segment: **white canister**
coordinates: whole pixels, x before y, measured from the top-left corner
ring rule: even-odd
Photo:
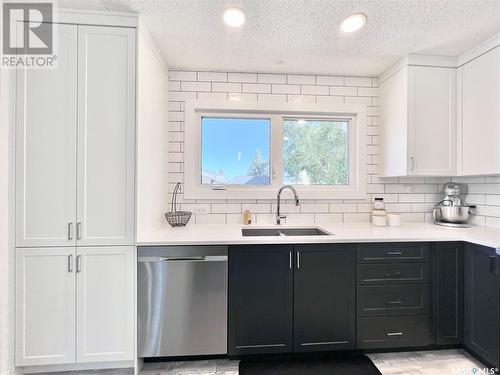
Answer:
[[[387,224],[392,227],[397,227],[401,226],[401,215],[396,213],[388,213],[387,216]]]
[[[373,215],[372,218],[372,225],[376,226],[385,227],[387,224],[387,216],[379,216]]]

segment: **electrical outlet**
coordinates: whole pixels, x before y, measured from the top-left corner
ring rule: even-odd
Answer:
[[[412,185],[405,185],[405,192],[408,193],[413,193],[414,191],[414,186]]]
[[[194,209],[194,213],[198,215],[202,214],[206,214],[207,212],[206,208],[204,207],[195,207]]]

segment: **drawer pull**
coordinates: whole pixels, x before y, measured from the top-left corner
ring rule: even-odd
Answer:
[[[386,255],[403,255],[403,252],[401,251],[388,251],[387,250]]]
[[[392,301],[388,301],[385,303],[389,304],[393,304],[391,305],[397,304],[401,304],[404,302],[400,300],[394,300]]]
[[[384,275],[388,278],[393,277],[400,277],[402,276],[400,272],[396,272],[392,274],[391,273],[387,273]]]
[[[401,336],[404,334],[401,332],[389,332],[385,335],[390,336]]]

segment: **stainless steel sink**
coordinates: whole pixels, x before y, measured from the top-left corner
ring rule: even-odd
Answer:
[[[316,236],[331,235],[331,233],[325,231],[320,228],[314,227],[309,227],[289,228],[283,227],[285,228],[242,228],[242,235],[246,237],[247,236]]]

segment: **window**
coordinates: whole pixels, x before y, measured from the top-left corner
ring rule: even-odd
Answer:
[[[348,163],[349,157],[349,122],[345,120],[325,120],[283,119],[283,153],[284,183],[289,184],[312,185],[348,185],[349,179],[349,167]]]
[[[307,199],[357,199],[366,197],[365,155],[366,151],[365,132],[365,106],[343,105],[337,108],[325,107],[316,104],[302,105],[293,104],[265,105],[259,103],[205,102],[186,102],[185,108],[184,193],[186,199],[262,199],[275,198],[277,190],[284,184],[295,185],[301,197]]]
[[[270,139],[271,121],[267,119],[226,118],[214,117],[202,117],[201,122],[201,184],[206,185],[270,185]]]

